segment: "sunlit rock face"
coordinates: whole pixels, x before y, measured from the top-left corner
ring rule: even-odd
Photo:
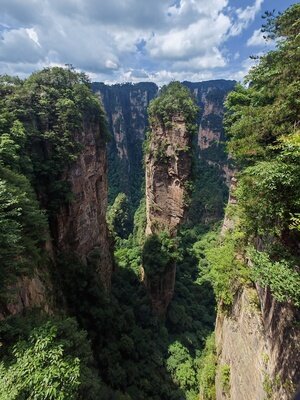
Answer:
[[[268,288],[263,288],[256,283],[255,287],[244,286],[236,295],[231,309],[227,312],[222,311],[220,306],[218,310],[215,331],[217,356],[216,393],[216,400],[250,400],[254,399],[261,400],[268,398],[275,400],[288,400],[293,399],[300,377],[299,361],[300,357],[300,330],[296,321],[300,321],[300,312],[298,308],[287,302],[279,303],[272,295]],[[229,215],[225,215],[221,233],[223,235],[230,230],[234,230],[235,222]],[[234,176],[231,180],[231,191],[228,202],[233,207],[237,202],[234,192],[237,186],[237,181]],[[225,365],[230,372],[229,384],[225,390],[222,381],[222,370]],[[262,240],[256,239],[256,246],[259,250],[263,250],[264,244]],[[248,262],[251,269],[251,262],[249,258]]]
[[[151,125],[151,137],[145,158],[146,178],[146,214],[147,220],[146,231],[146,235],[157,234],[163,231],[169,232],[171,236],[176,236],[177,230],[180,224],[184,219],[187,206],[187,199],[188,193],[187,184],[190,178],[191,172],[192,155],[191,150],[191,136],[187,130],[185,120],[182,115],[174,115],[172,119],[171,126],[167,128],[162,124],[160,120],[155,118]],[[168,266],[162,274],[150,277],[145,274],[144,279],[152,304],[152,308],[157,315],[164,315],[173,296],[175,283],[176,266],[174,262],[173,264]]]
[[[182,116],[174,116],[172,120],[172,127],[166,128],[157,120],[151,125],[151,139],[145,160],[146,172],[146,211],[147,221],[146,234],[151,234],[158,233],[165,230],[175,236],[178,226],[183,220],[186,209],[187,191],[187,184],[190,178],[191,172],[191,136],[187,131],[185,121]]]

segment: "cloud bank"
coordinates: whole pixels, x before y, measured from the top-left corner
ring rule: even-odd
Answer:
[[[235,60],[237,53],[231,55],[227,48],[228,40],[241,34],[260,11],[263,0],[252,0],[253,4],[248,5],[243,8],[233,8],[227,0],[162,0],[25,0],[0,0],[1,9],[0,26],[0,73],[7,73],[25,75],[44,66],[71,64],[75,67],[86,72],[94,79],[112,82],[117,81],[154,80],[159,84],[171,79],[188,79],[192,80],[207,79],[222,73],[222,69],[229,69],[230,59]],[[253,37],[248,40],[248,45],[254,45],[260,40],[255,30]]]

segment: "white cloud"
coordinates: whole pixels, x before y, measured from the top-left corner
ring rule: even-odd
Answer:
[[[0,40],[0,61],[4,62],[15,63],[36,63],[43,59],[43,52],[39,45],[31,38],[26,28],[21,28],[19,29],[14,29],[6,31],[2,33],[2,40]]]
[[[72,64],[77,68],[85,71],[91,76],[104,81],[112,81],[144,79],[161,81],[169,79],[204,79],[212,77],[212,70],[217,78],[229,64],[228,52],[225,48],[226,41],[233,35],[237,35],[248,26],[260,9],[263,0],[248,0],[255,2],[250,6],[238,10],[228,7],[229,0],[177,0],[174,5],[174,0],[28,0],[0,0],[1,4],[0,26],[2,30],[0,44],[0,73],[17,73],[23,75],[44,66]]]
[[[254,20],[258,12],[260,12],[262,4],[264,0],[255,0],[254,4],[252,6],[248,6],[244,9],[240,8],[236,10],[237,17],[237,21],[233,24],[231,28],[230,33],[231,36],[235,36],[239,35],[242,31],[248,27],[250,23]]]
[[[37,33],[34,29],[35,28],[29,28],[25,29],[25,30],[29,37],[34,43],[40,47],[42,46],[40,45]]]
[[[244,9],[239,9],[238,8],[237,13],[239,20],[247,22],[249,21],[253,21],[256,15],[260,10],[263,2],[265,0],[255,0],[255,2],[252,6],[248,6]]]
[[[217,51],[213,48],[221,44],[230,26],[230,21],[228,17],[220,13],[217,17],[212,20],[208,18],[203,18],[196,22],[191,24],[187,27],[180,29],[175,28],[165,33],[157,34],[155,35],[148,41],[147,48],[150,54],[154,58],[162,58],[170,60],[184,60],[197,57],[206,54],[210,53],[214,56]]]
[[[168,10],[168,15],[174,22],[177,26],[182,24],[184,25],[192,23],[205,16],[211,19],[216,18],[221,11],[227,6],[229,0],[210,0],[209,2],[206,0],[181,0],[179,5],[172,5]]]
[[[261,33],[261,29],[258,29],[254,31],[252,35],[247,41],[247,43],[246,43],[248,47],[251,46],[264,46],[269,45],[272,43],[264,38],[264,35],[262,31]]]

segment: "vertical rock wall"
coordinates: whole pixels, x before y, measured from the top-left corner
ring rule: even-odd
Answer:
[[[73,199],[61,208],[55,217],[51,218],[51,228],[52,240],[48,240],[45,246],[45,262],[29,276],[20,276],[15,284],[7,288],[8,300],[6,304],[0,304],[0,320],[10,315],[19,313],[29,308],[36,307],[41,308],[50,313],[54,306],[53,291],[49,269],[54,267],[57,255],[61,252],[75,255],[85,263],[88,263],[89,256],[93,254],[93,261],[97,260],[95,265],[98,276],[105,289],[109,291],[111,283],[111,277],[113,265],[106,221],[107,195],[107,172],[106,145],[99,124],[86,122],[82,131],[76,134],[75,140],[82,145],[82,150],[76,161],[62,174],[62,178],[70,183]]]
[[[106,147],[103,135],[98,125],[86,123],[83,131],[77,134],[76,141],[80,143],[83,149],[74,164],[65,172],[63,178],[69,182],[71,186],[71,191],[74,199],[66,205],[62,207],[55,219],[55,242],[56,246],[60,251],[77,255],[83,262],[88,263],[89,255],[94,254],[93,259],[98,259],[96,267],[100,279],[106,290],[109,290],[111,284],[112,264],[112,259],[106,222],[107,198],[107,170]]]
[[[221,176],[223,176],[228,186],[233,173],[230,167],[225,149],[225,143],[226,139],[223,126],[224,102],[228,93],[233,90],[236,82],[231,80],[224,80],[220,79],[203,82],[183,82],[183,84],[189,88],[194,95],[200,109],[200,113],[198,123],[198,134],[197,141],[199,153],[199,157],[210,165],[214,165],[219,171]]]
[[[191,139],[190,135],[187,131],[185,121],[182,115],[177,115],[172,118],[171,127],[166,128],[157,118],[151,127],[151,137],[145,161],[146,169],[146,214],[147,218],[146,235],[157,234],[163,231],[169,232],[171,236],[176,236],[178,226],[184,219],[186,208],[187,185],[191,171]],[[145,283],[149,293],[154,311],[160,315],[164,315],[167,308],[173,296],[175,281],[176,265],[174,264],[166,269],[163,274],[150,278],[145,276]]]
[[[215,334],[218,362],[216,378],[216,400],[267,400],[292,400],[297,387],[300,381],[300,329],[299,325],[300,315],[299,309],[288,303],[280,303],[275,300],[268,289],[256,285],[255,287],[243,287],[235,297],[231,311],[226,313],[219,308],[217,315]],[[225,216],[222,231],[222,235],[228,230],[234,229],[234,221]],[[229,371],[229,384],[225,388],[222,374],[226,367]],[[231,205],[237,204],[233,192],[228,198]],[[233,177],[231,187],[233,191],[236,186],[236,179]]]
[[[167,129],[158,120],[152,125],[150,145],[145,159],[146,171],[146,211],[147,221],[146,234],[151,234],[166,230],[175,236],[178,226],[183,219],[186,208],[187,185],[191,172],[191,139],[186,129],[184,118],[181,116],[174,116],[172,120],[172,126]]]
[[[147,111],[148,104],[156,95],[158,88],[154,83],[118,84],[109,86],[101,83],[93,83],[93,90],[101,99],[107,114],[110,132],[112,133],[112,138],[108,145],[108,166],[109,188],[109,199],[111,203],[119,192],[124,192],[135,207],[139,204],[142,194],[141,188],[144,177],[142,161],[143,158],[142,149],[146,128],[148,124]]]
[[[300,330],[296,323],[299,319],[299,311],[288,304],[280,304],[273,298],[268,290],[260,288],[258,292],[255,288],[243,288],[236,298],[230,313],[225,314],[218,310],[216,326],[216,343],[218,358],[216,381],[217,400],[229,399],[234,400],[263,400],[267,399],[276,400],[292,400],[300,380]],[[225,365],[230,369],[230,380],[228,390],[224,390],[222,379],[222,371]]]

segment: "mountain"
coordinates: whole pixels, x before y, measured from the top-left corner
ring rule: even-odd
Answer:
[[[109,199],[110,204],[119,192],[125,192],[136,209],[142,196],[142,186],[144,179],[142,147],[148,125],[147,118],[147,108],[150,101],[158,94],[158,88],[154,83],[120,84],[110,85],[94,82],[92,86],[93,91],[100,97],[105,108],[112,137],[108,147],[108,165]],[[216,80],[196,83],[183,82],[192,92],[200,109],[198,120],[198,132],[196,140],[200,158],[218,167],[229,184],[230,174],[228,167],[227,157],[224,152],[223,142],[225,138],[222,123],[224,108],[223,103],[226,96],[235,86],[236,81]]]

